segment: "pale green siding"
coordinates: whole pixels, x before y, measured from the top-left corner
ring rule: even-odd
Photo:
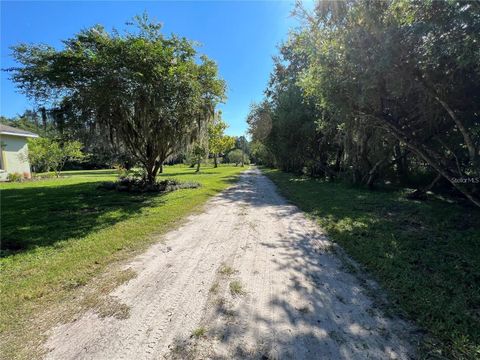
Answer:
[[[31,174],[30,165],[27,158],[28,151],[27,138],[20,136],[15,136],[0,134],[0,141],[2,145],[1,154],[1,165],[0,180],[6,179],[7,173],[19,173],[25,176],[30,177]]]

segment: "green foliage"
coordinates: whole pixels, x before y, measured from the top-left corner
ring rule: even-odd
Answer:
[[[235,148],[244,150],[244,151],[248,156],[250,153],[250,144],[246,137],[242,135],[243,136],[236,137],[235,140]]]
[[[245,295],[246,293],[243,286],[241,282],[237,280],[233,280],[235,281],[230,282],[229,286],[230,292],[233,296],[236,296]]]
[[[0,123],[35,133],[44,136],[52,129],[49,125],[48,130],[44,129],[40,123],[39,115],[35,112],[26,110],[24,114],[18,117],[12,118],[8,118],[0,115]]]
[[[218,166],[217,159],[218,155],[227,151],[231,149],[235,146],[235,138],[231,136],[225,135],[224,132],[228,126],[221,117],[221,112],[218,112],[211,123],[209,124],[208,131],[208,145],[209,151],[213,154],[214,158],[214,164],[216,168]]]
[[[423,358],[477,359],[480,349],[480,320],[477,314],[477,306],[480,302],[480,289],[476,284],[480,275],[480,254],[477,250],[480,239],[480,211],[474,207],[466,208],[440,200],[425,202],[406,200],[403,192],[371,191],[355,188],[341,183],[320,181],[311,178],[299,177],[273,170],[264,170],[266,174],[277,184],[283,194],[305,211],[315,217],[330,238],[341,245],[343,249],[376,277],[388,292],[391,304],[437,338],[430,344],[425,344],[428,355]]]
[[[61,144],[53,139],[45,138],[36,138],[34,139],[29,139],[28,144],[29,149],[28,153],[28,157],[31,165],[40,171],[46,171],[44,172],[54,171],[58,177],[65,164],[69,160],[80,160],[84,158],[84,155],[81,150],[83,145],[77,141],[71,141]]]
[[[205,132],[202,132],[193,143],[190,148],[190,156],[193,161],[191,165],[196,164],[196,172],[199,172],[202,161],[204,161],[208,154],[208,142],[206,138],[209,135]]]
[[[200,158],[200,159],[204,158],[207,154],[208,151],[206,147],[202,144],[194,144],[194,145],[192,148],[192,153],[196,158]]]
[[[13,173],[9,173],[7,176],[7,180],[11,182],[21,182],[24,178],[22,174],[17,172]]]
[[[272,154],[269,150],[266,145],[259,141],[253,141],[251,144],[251,151],[252,161],[257,164],[262,165],[270,166],[274,166],[274,159]]]
[[[158,180],[154,183],[146,183],[144,176],[136,176],[131,175],[127,176],[121,177],[117,182],[104,182],[100,187],[101,189],[114,190],[122,192],[139,193],[151,192],[164,193],[181,189],[191,189],[200,187],[200,184],[196,182],[182,182],[174,178],[170,179]]]
[[[147,180],[152,182],[165,159],[194,141],[197,137],[199,129],[205,126],[213,115],[216,104],[224,99],[225,84],[218,76],[216,64],[205,56],[198,58],[193,42],[175,35],[166,38],[161,32],[161,25],[150,21],[146,15],[134,18],[135,30],[122,33],[115,31],[108,33],[101,25],[81,31],[72,38],[63,41],[64,49],[57,50],[50,46],[20,44],[12,48],[14,57],[21,66],[10,69],[13,80],[26,95],[39,101],[55,101],[60,104],[58,118],[63,122],[65,115],[78,119],[84,123],[92,122],[100,128],[107,128],[111,144],[119,144],[145,168]]]
[[[234,163],[236,167],[237,166],[242,163],[242,159],[244,159],[244,155],[241,149],[235,149],[228,153],[228,159],[230,163]]]
[[[222,120],[218,114],[214,119],[209,125],[208,130],[208,138],[209,150],[213,153],[217,154],[223,151],[223,144],[222,140],[224,136],[224,132],[228,125]]]
[[[475,3],[426,1],[420,2],[398,0],[379,3],[364,1],[338,3],[319,1],[311,12],[298,5],[294,11],[303,25],[291,32],[290,39],[281,46],[266,94],[267,98],[262,103],[253,105],[247,120],[253,140],[263,144],[262,161],[288,171],[301,172],[330,179],[341,178],[371,187],[376,183],[391,182],[411,186],[409,179],[417,173],[433,172],[432,179],[438,174],[444,179],[439,183],[446,191],[454,188],[480,207],[480,181],[480,62],[480,8]],[[465,184],[455,180],[459,178],[474,179]]]
[[[219,149],[220,147],[220,153],[225,153],[229,150],[235,147],[235,137],[233,136],[225,135],[221,137]]]
[[[205,337],[207,333],[207,329],[204,327],[198,327],[200,328],[196,328],[192,333],[192,336],[196,338],[200,338]]]
[[[116,164],[121,163],[123,166],[130,167],[134,165],[136,161],[126,150],[124,146],[117,141],[111,142],[113,139],[109,136],[108,129],[100,126],[93,121],[73,112],[68,108],[64,106],[49,109],[41,108],[36,111],[27,110],[23,115],[11,118],[0,116],[0,122],[7,125],[32,132],[44,137],[57,139],[60,143],[77,140],[83,144],[83,151],[85,155],[84,162],[73,164],[76,166],[80,166],[84,168],[109,168]],[[66,167],[74,165],[67,162]]]

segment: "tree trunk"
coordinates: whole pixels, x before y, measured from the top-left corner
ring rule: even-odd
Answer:
[[[214,158],[214,168],[217,168],[218,166],[217,158],[217,154],[215,153],[213,154]]]
[[[200,170],[200,167],[201,163],[200,165],[201,161],[201,158],[198,158],[197,160],[196,167],[197,165],[195,173],[196,172],[197,174]]]
[[[343,152],[342,148],[340,147],[339,147],[336,153],[334,168],[334,172],[336,173],[340,172],[341,159]]]
[[[159,169],[159,173],[163,173],[163,163],[161,163]]]
[[[147,169],[146,183],[150,185],[154,184],[155,183],[156,173],[155,175],[153,169]]]
[[[461,133],[468,151],[470,161],[473,166],[476,173],[479,174],[480,168],[480,162],[478,159],[478,152],[471,134],[469,132],[461,120],[457,116],[452,108],[448,105],[446,101],[441,98],[438,94],[434,86],[429,83],[419,74],[417,74],[417,78],[422,84],[426,90],[442,107],[448,114],[455,124],[457,128]]]
[[[336,174],[336,173],[329,168],[328,165],[325,164],[320,161],[316,161],[314,166],[324,173],[324,177],[330,177],[331,179],[335,178]]]
[[[480,165],[477,160],[477,151],[473,140],[468,131],[465,127],[462,121],[457,117],[455,113],[446,102],[441,99],[436,95],[435,98],[447,112],[456,125],[462,135],[468,150],[470,162],[473,164],[475,169],[480,169]]]
[[[35,127],[37,132],[39,131],[38,113],[37,111],[33,111],[33,119],[35,123]]]
[[[425,145],[414,140],[413,136],[407,136],[407,134],[394,123],[385,117],[380,118],[376,117],[386,125],[389,132],[399,140],[404,142],[409,149],[420,157],[438,173],[451,183],[451,185],[465,196],[469,200],[478,207],[480,207],[480,199],[478,199],[464,186],[459,182],[455,181],[455,178],[451,172],[443,163],[445,163],[439,154],[436,154],[432,149],[428,149]]]
[[[381,166],[387,159],[386,158],[377,162],[374,166],[369,172],[368,175],[368,180],[367,178],[366,184],[368,187],[368,188],[372,189],[375,181],[378,175],[378,172]]]
[[[426,200],[426,195],[427,191],[431,190],[436,183],[441,179],[441,175],[437,173],[437,175],[431,183],[424,187],[420,188],[416,190],[411,194],[407,195],[408,200],[409,199],[416,200]]]
[[[158,172],[160,165],[159,167],[159,162],[153,161],[155,162],[148,164],[149,165],[145,166],[146,176],[145,180],[147,184],[152,185],[154,184],[156,180],[156,176]]]
[[[402,150],[400,145],[399,143],[395,145],[393,150],[394,154],[395,162],[397,166],[397,172],[399,179],[401,183],[406,183],[408,179],[408,165],[407,156],[409,152],[408,149],[402,152]]]
[[[45,107],[41,107],[40,109],[41,113],[43,129],[44,133],[46,133],[47,127],[47,116]]]
[[[242,153],[241,166],[244,167],[245,157],[245,138],[243,138],[242,143]]]

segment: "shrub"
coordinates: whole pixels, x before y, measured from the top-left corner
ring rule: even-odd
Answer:
[[[120,164],[116,164],[113,166],[117,173],[119,178],[127,177],[129,174],[129,170],[124,167],[124,166]]]
[[[84,155],[81,150],[82,144],[77,141],[68,141],[61,144],[55,140],[47,138],[37,138],[28,140],[29,151],[28,154],[28,158],[33,167],[37,170],[49,171],[53,170],[56,176],[58,177],[66,162],[75,160],[78,161],[84,158]]]
[[[201,184],[194,182],[181,182],[175,179],[167,179],[150,184],[142,177],[127,176],[129,177],[124,177],[115,182],[104,182],[100,187],[104,189],[135,193],[154,192],[168,192],[180,189],[198,188]]]
[[[7,180],[11,182],[20,182],[24,179],[21,173],[16,172],[14,173],[9,173],[7,176]]]
[[[236,149],[232,151],[227,154],[229,162],[234,163],[235,163],[236,166],[241,163],[242,163],[242,157],[243,159],[245,164],[248,164],[249,162],[248,155],[243,153],[242,150],[238,149]]]

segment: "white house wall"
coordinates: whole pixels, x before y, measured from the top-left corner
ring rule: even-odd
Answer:
[[[30,178],[30,166],[27,157],[28,151],[27,142],[27,138],[24,137],[1,134],[0,137],[0,141],[3,146],[2,149],[2,168],[8,173],[19,173],[23,175],[27,175],[27,173]],[[6,176],[4,171],[3,174],[0,174],[0,179]]]

